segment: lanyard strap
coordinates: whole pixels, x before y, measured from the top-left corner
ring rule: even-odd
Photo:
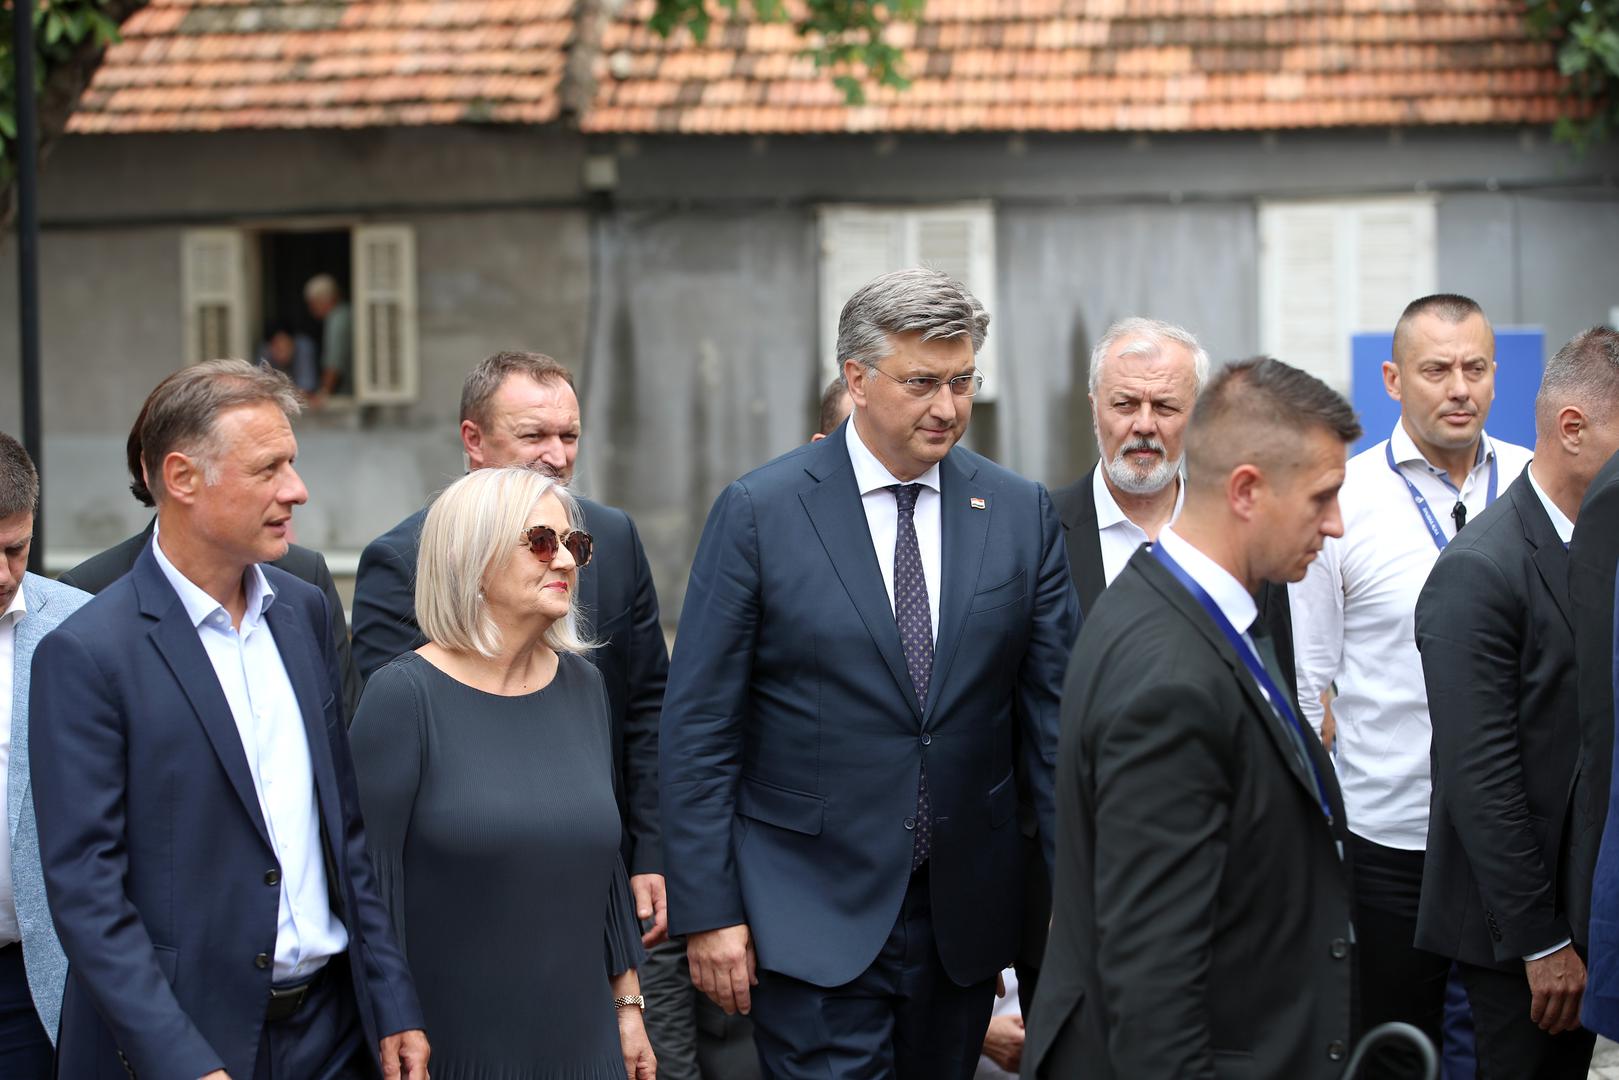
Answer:
[[[1428,502],[1408,476],[1401,471],[1394,460],[1391,440],[1385,443],[1385,456],[1390,469],[1403,481],[1424,522],[1436,547],[1442,551],[1448,542],[1440,525]],[[1497,495],[1498,459],[1491,453],[1486,506],[1492,505]]]
[[[1305,728],[1288,698],[1275,684],[1256,652],[1236,629],[1206,590],[1172,558],[1160,542],[1151,546],[1151,552],[1198,601],[1233,646],[1250,673],[1264,692],[1276,713],[1291,725],[1301,741],[1300,746],[1310,766],[1322,812],[1330,826],[1333,820],[1327,789],[1318,764],[1308,750],[1308,740],[1315,736]]]

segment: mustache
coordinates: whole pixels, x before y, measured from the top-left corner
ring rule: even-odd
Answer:
[[[1167,449],[1162,443],[1149,437],[1140,437],[1120,447],[1116,455],[1117,459],[1128,453],[1138,451],[1148,451],[1167,456]]]

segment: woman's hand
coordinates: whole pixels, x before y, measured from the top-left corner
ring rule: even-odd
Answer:
[[[627,1080],[655,1080],[657,1070],[656,1061],[650,1042],[646,1035],[641,1008],[631,1005],[618,1008],[618,1022],[621,1045]]]

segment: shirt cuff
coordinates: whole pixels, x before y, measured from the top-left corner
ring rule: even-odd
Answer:
[[[1564,939],[1560,944],[1523,957],[1524,962],[1530,962],[1542,959],[1566,947],[1572,943],[1572,939]]]

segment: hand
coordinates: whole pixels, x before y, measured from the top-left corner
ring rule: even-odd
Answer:
[[[1323,720],[1320,734],[1323,747],[1330,755],[1335,739],[1335,720],[1331,706],[1331,689],[1322,693],[1321,698],[1323,709]]]
[[[424,1032],[420,1030],[409,1030],[384,1037],[380,1043],[380,1057],[385,1080],[428,1080],[428,1062],[430,1054],[430,1047]]]
[[[216,1070],[202,1077],[201,1080],[230,1080],[228,1073],[222,1069]]]
[[[730,1016],[736,1013],[749,1014],[751,1007],[751,987],[757,984],[755,954],[747,924],[737,925],[692,934],[687,937],[687,953],[693,985],[708,996]]]
[[[1015,1074],[1019,1071],[1025,1036],[1024,1022],[1020,1014],[994,1016],[990,1021],[983,1043],[982,1053],[1004,1071]]]
[[[1586,981],[1586,968],[1571,944],[1541,959],[1525,962],[1525,969],[1532,995],[1530,1019],[1548,1033],[1553,1035],[1573,1030],[1579,1026],[1580,1004]]]
[[[656,1060],[644,1027],[642,1011],[633,1005],[618,1008],[618,1022],[621,1045],[627,1080],[655,1080],[657,1069]]]
[[[630,877],[630,886],[636,902],[638,917],[642,920],[653,919],[653,926],[641,936],[643,946],[649,949],[667,939],[667,904],[665,878],[660,874],[643,874]]]

